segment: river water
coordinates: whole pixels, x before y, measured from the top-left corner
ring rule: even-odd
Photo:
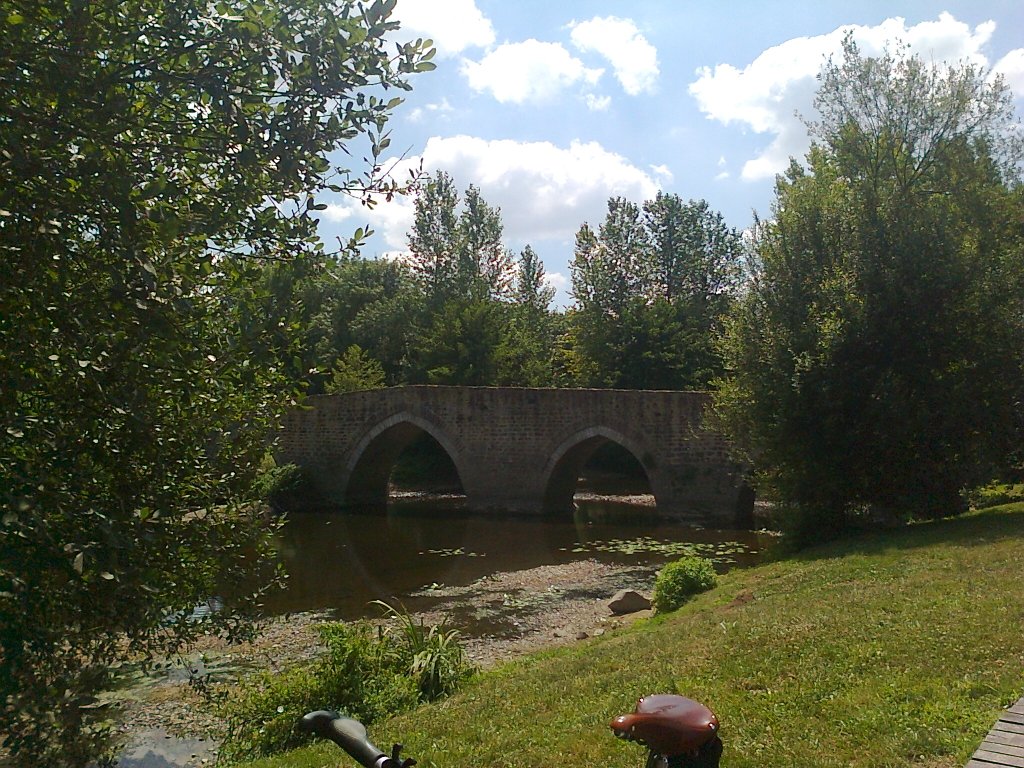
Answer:
[[[756,563],[773,538],[763,533],[699,528],[659,518],[648,496],[630,500],[578,499],[574,516],[562,518],[474,514],[461,510],[459,500],[393,500],[386,513],[360,514],[332,512],[291,514],[278,537],[278,548],[289,576],[286,589],[267,598],[266,611],[273,615],[304,611],[326,611],[343,620],[375,613],[367,606],[372,600],[401,601],[410,611],[429,606],[430,599],[421,595],[432,587],[466,585],[487,575],[591,558],[610,563],[653,567],[691,552],[713,559],[719,572]]]
[[[692,553],[712,559],[719,571],[756,564],[775,537],[759,532],[698,528],[659,518],[651,497],[642,495],[617,498],[576,498],[576,514],[564,518],[474,514],[461,509],[462,499],[416,498],[391,499],[386,513],[358,514],[329,511],[291,514],[278,535],[277,546],[289,576],[286,588],[264,601],[267,615],[321,610],[341,620],[381,615],[370,603],[374,600],[399,601],[410,611],[431,609],[437,602],[430,594],[432,588],[465,586],[488,575],[591,558],[652,573],[661,563]],[[119,759],[123,768],[181,768],[215,760],[214,743],[200,739],[179,739],[159,729],[137,732]],[[493,616],[459,613],[458,629],[466,636],[494,635],[499,626]],[[216,600],[196,611],[216,610]]]

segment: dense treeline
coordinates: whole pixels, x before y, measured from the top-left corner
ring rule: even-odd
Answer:
[[[304,382],[312,394],[408,383],[483,385],[550,386],[553,381],[551,364],[559,318],[549,309],[553,291],[544,284],[544,268],[530,247],[514,260],[497,239],[491,251],[498,254],[501,270],[488,271],[495,263],[472,258],[478,255],[454,227],[445,244],[419,242],[410,261],[346,257],[321,263],[312,270],[301,264],[274,265],[264,276],[266,322],[268,331],[285,326],[299,331],[299,344],[282,362],[296,379]],[[450,178],[439,176],[425,185],[423,195],[431,195],[438,183],[451,185]],[[477,196],[478,212],[487,207]],[[460,221],[472,226],[465,212]]]
[[[684,202],[676,195],[662,194],[640,206],[619,197],[609,201],[607,216],[596,232],[584,223],[577,234],[572,271],[573,293],[577,303],[568,320],[575,382],[583,385],[651,389],[705,389],[723,369],[713,342],[740,286],[746,251],[740,234],[726,225],[721,215],[712,211],[704,200]]]
[[[415,383],[505,386],[582,386],[632,388],[707,388],[723,369],[713,341],[739,288],[747,253],[741,236],[703,201],[684,202],[676,195],[661,194],[641,207],[620,197],[609,200],[607,216],[596,232],[584,223],[579,230],[572,270],[575,305],[565,312],[552,309],[553,288],[546,283],[543,262],[530,245],[515,255],[504,247],[500,210],[489,205],[472,185],[460,200],[453,178],[440,171],[424,182],[417,195],[408,258],[368,260],[353,256],[317,265],[293,263],[272,267],[265,276],[268,333],[282,327],[301,328],[300,355],[281,362],[314,393]]]

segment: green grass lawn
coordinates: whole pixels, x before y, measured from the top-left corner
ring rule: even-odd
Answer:
[[[1024,503],[1015,503],[962,517],[862,537],[722,577],[717,588],[696,598],[677,612],[578,645],[522,659],[480,676],[454,697],[370,727],[371,738],[382,748],[400,740],[422,766],[550,766],[563,756],[578,765],[642,766],[642,749],[614,738],[607,726],[613,716],[631,710],[638,695],[673,691],[706,702],[720,717],[725,748],[722,766],[962,766],[1007,704],[1024,694]],[[251,765],[267,768],[320,768],[355,765],[332,744],[320,744]]]

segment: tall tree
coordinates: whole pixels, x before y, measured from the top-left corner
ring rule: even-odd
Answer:
[[[503,226],[499,209],[491,206],[483,199],[478,188],[470,184],[465,194],[463,210],[459,218],[459,246],[461,279],[474,297],[500,300],[509,298],[515,274],[515,270],[511,256],[503,244]]]
[[[717,401],[735,440],[745,446],[764,477],[797,512],[790,520],[795,532],[809,537],[834,533],[862,512],[928,517],[961,511],[964,489],[990,474],[1019,437],[1013,430],[1024,374],[1020,352],[1024,345],[1024,275],[1020,229],[1022,196],[1016,181],[1016,162],[1020,157],[1010,95],[1003,83],[970,65],[939,66],[899,52],[865,59],[848,37],[842,62],[830,62],[822,71],[816,104],[822,118],[810,126],[814,141],[806,170],[795,163],[778,183],[773,220],[760,225],[756,244],[761,263],[742,305],[730,324],[724,347],[732,374]]]
[[[548,310],[555,294],[555,289],[546,282],[546,272],[542,261],[531,246],[527,245],[520,254],[513,298],[517,304],[529,307],[539,312]]]
[[[585,223],[578,232],[571,272],[574,296],[584,311],[592,310],[614,316],[621,312],[629,302],[643,295],[649,283],[650,269],[650,244],[642,224],[640,207],[625,198],[618,197],[609,199],[606,216],[596,233]]]
[[[361,194],[367,187],[394,194],[371,167],[366,178],[332,167],[326,156],[362,135],[374,154],[387,146],[386,119],[401,100],[387,93],[408,88],[406,74],[432,67],[424,43],[385,47],[398,25],[388,19],[396,0],[367,3],[322,0],[124,3],[42,1],[0,4],[0,177],[0,408],[5,420],[0,446],[0,729],[17,765],[84,766],[104,748],[108,732],[91,696],[108,681],[108,663],[125,652],[148,658],[173,652],[210,627],[237,633],[245,602],[231,601],[230,610],[193,622],[192,607],[214,594],[243,595],[242,586],[270,563],[266,521],[240,507],[271,428],[293,393],[266,351],[253,293],[264,262],[292,258],[319,258],[313,211],[326,189]]]
[[[443,171],[439,171],[418,189],[414,204],[415,214],[413,227],[408,236],[408,243],[411,254],[410,264],[421,283],[431,305],[436,307],[458,292],[463,272],[460,268],[459,257],[460,252],[458,218],[459,196],[452,177]]]
[[[438,170],[421,188],[415,200],[415,220],[408,238],[412,267],[421,280],[430,304],[436,309],[450,299],[508,299],[514,274],[512,261],[502,242],[503,232],[500,209],[490,206],[474,185],[469,186],[462,201],[450,175]]]
[[[520,253],[512,303],[507,312],[508,318],[506,330],[499,355],[499,373],[497,383],[506,385],[539,387],[553,385],[553,359],[556,336],[556,320],[549,309],[555,290],[546,282],[544,265],[532,247],[528,245]]]
[[[610,199],[606,218],[596,234],[587,224],[578,231],[572,270],[573,290],[580,309],[572,315],[578,369],[584,384],[631,388],[705,388],[721,368],[711,341],[739,284],[740,265],[746,250],[738,233],[726,226],[720,214],[711,211],[705,201],[683,202],[678,196],[659,193],[654,200],[645,202],[642,208],[621,198]]]
[[[654,200],[645,202],[643,208],[643,220],[649,243],[650,255],[649,284],[652,297],[660,296],[671,302],[681,299],[695,305],[712,306],[719,312],[725,309],[725,301],[735,293],[741,282],[743,261],[746,251],[740,235],[735,229],[728,227],[721,213],[712,210],[705,200],[683,202],[679,196],[659,192]]]
[[[517,292],[533,290],[516,282],[516,269],[511,252],[504,245],[501,211],[485,201],[477,187],[469,185],[461,202],[451,177],[440,170],[423,186],[415,202],[416,218],[409,236],[410,261],[425,294],[425,316],[421,323],[410,380],[436,383],[478,385],[540,383],[547,378],[535,356],[547,353],[538,347],[537,328],[529,328],[514,302]],[[531,279],[543,280],[543,269],[531,250]],[[534,299],[540,302],[544,288],[538,285]]]

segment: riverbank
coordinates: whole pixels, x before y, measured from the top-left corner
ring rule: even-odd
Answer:
[[[468,618],[484,633],[463,637],[468,658],[482,670],[529,653],[598,636],[650,613],[644,612],[623,617],[612,616],[606,603],[621,587],[648,590],[653,581],[655,566],[624,566],[586,560],[489,575],[465,586],[426,588],[418,596],[431,598],[432,608],[414,614],[430,625],[448,617],[455,627]],[[222,733],[213,703],[190,688],[185,666],[177,666],[160,675],[138,680],[116,696],[124,710],[120,730],[129,745],[127,768],[145,768],[147,752],[153,752],[152,764],[168,768],[207,764],[215,758],[213,748]],[[318,626],[332,617],[324,613],[301,613],[269,620],[253,643],[230,647],[212,637],[205,640],[184,660],[216,687],[229,685],[250,670],[279,670],[319,653]]]
[[[453,697],[375,725],[370,732],[377,744],[400,741],[421,764],[459,768],[482,765],[540,766],[559,756],[587,765],[634,766],[642,762],[642,749],[613,738],[607,724],[615,715],[631,710],[638,695],[674,690],[707,703],[721,718],[726,765],[737,768],[785,765],[831,768],[893,766],[948,768],[964,765],[1003,709],[1024,694],[1024,504],[1013,504],[975,514],[868,534],[750,569],[736,569],[722,576],[718,587],[693,599],[678,612],[549,652],[526,657],[481,676]],[[332,744],[318,744],[254,764],[260,768],[310,768],[338,763],[340,754]]]

